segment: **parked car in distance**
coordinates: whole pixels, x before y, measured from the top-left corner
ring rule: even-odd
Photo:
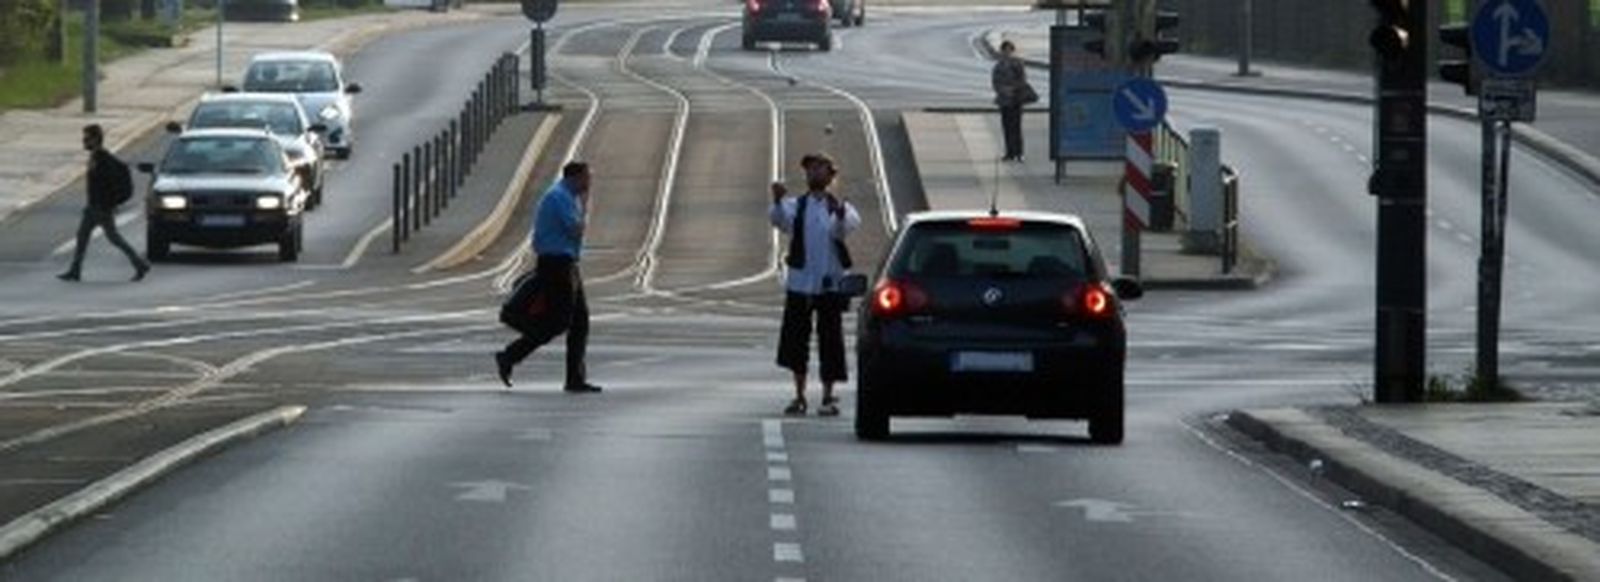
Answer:
[[[311,122],[297,98],[290,95],[263,93],[204,94],[187,121],[187,129],[240,128],[265,129],[278,140],[288,157],[293,168],[311,193],[307,208],[314,209],[322,204],[326,170],[325,155],[321,135],[328,130],[325,124]],[[166,125],[169,133],[180,134],[186,126],[173,122]]]
[[[832,41],[830,26],[832,11],[830,0],[746,0],[744,4],[742,45],[745,50],[754,50],[759,42],[813,42],[820,51],[831,51]]]
[[[1111,277],[1098,248],[1081,220],[1073,215],[1037,212],[945,212],[913,213],[899,232],[858,317],[858,388],[855,430],[860,439],[886,438],[892,416],[952,416],[958,414],[1022,415],[1031,418],[1088,419],[1091,441],[1114,445],[1124,438],[1124,369],[1126,342],[1122,302],[1142,296],[1142,287],[1133,279]]]
[[[842,27],[859,26],[864,25],[866,0],[830,0],[831,10]]]
[[[338,59],[325,51],[263,53],[254,57],[247,68],[243,84],[243,91],[255,93],[285,93],[294,95],[311,118],[329,127],[325,137],[325,148],[339,158],[348,158],[353,150],[354,141],[352,95],[362,92],[360,85],[346,81]]]
[[[303,245],[302,219],[309,195],[277,140],[263,129],[196,129],[185,132],[170,143],[160,164],[140,163],[138,169],[153,176],[146,203],[147,225],[147,257],[153,261],[167,260],[173,243],[215,248],[227,248],[276,243],[280,260],[290,262],[297,260]]]
[[[298,0],[225,0],[223,3],[226,19],[230,21],[262,21],[295,22],[300,19],[300,8]]]

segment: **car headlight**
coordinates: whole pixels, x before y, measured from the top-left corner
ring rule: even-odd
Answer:
[[[182,210],[187,208],[188,202],[185,196],[177,194],[166,194],[159,196],[158,200],[160,208],[166,210]]]
[[[340,112],[336,106],[332,105],[327,105],[319,113],[320,117],[325,120],[330,121],[340,118]]]
[[[296,147],[297,148],[290,148],[286,149],[286,152],[290,158],[296,161],[306,159],[309,155],[308,151],[304,149]]]
[[[264,195],[258,197],[256,201],[257,208],[263,210],[275,210],[283,207],[283,198],[277,195]]]

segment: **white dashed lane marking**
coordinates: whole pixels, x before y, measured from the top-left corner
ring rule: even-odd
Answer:
[[[776,534],[773,545],[773,561],[779,565],[790,565],[804,563],[802,545],[792,539],[798,530],[798,521],[794,513],[795,495],[793,488],[775,485],[768,488],[768,501],[772,507],[769,514],[769,529]],[[788,484],[793,478],[780,419],[763,420],[763,441],[765,449],[766,469],[769,482]],[[804,578],[780,577],[774,579],[779,582],[804,582]]]

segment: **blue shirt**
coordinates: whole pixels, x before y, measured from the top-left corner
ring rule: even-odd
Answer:
[[[538,255],[563,255],[578,261],[581,252],[584,222],[584,210],[575,193],[565,178],[556,182],[541,198],[538,204],[531,238],[534,252]]]

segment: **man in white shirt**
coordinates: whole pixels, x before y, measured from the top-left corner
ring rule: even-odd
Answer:
[[[837,293],[837,286],[852,262],[843,240],[861,224],[856,208],[828,191],[838,174],[834,161],[822,153],[804,156],[801,163],[807,175],[808,193],[791,197],[781,183],[772,184],[773,205],[768,215],[772,225],[790,235],[786,282],[786,298],[776,364],[794,373],[795,397],[785,409],[785,414],[803,415],[807,409],[805,390],[810,348],[809,343],[814,321],[817,334],[823,392],[818,414],[830,417],[839,413],[837,398],[833,394],[834,383],[847,380],[841,315],[848,303],[848,297]]]

